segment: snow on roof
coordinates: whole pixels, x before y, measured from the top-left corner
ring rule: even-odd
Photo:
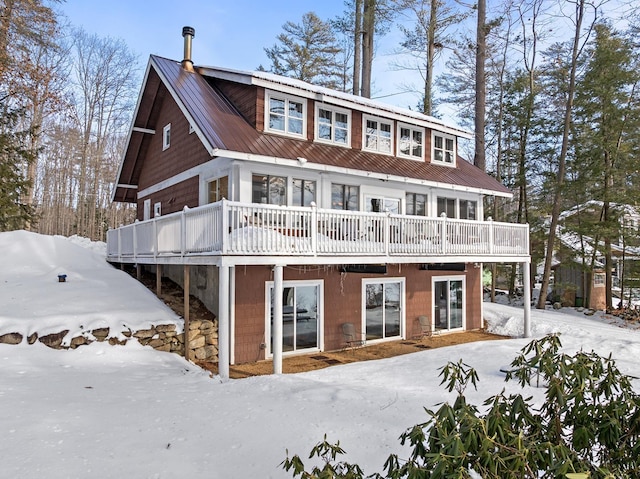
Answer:
[[[371,99],[339,91],[291,78],[264,71],[246,71],[215,66],[200,66],[198,68],[204,76],[223,77],[230,75],[251,79],[251,84],[265,82],[290,87],[295,89],[324,97],[337,99],[357,105],[388,112],[397,115],[418,120],[439,126],[446,130],[455,131],[457,135],[466,138],[470,138],[474,135],[467,130],[445,122],[440,119],[412,110],[388,104]]]

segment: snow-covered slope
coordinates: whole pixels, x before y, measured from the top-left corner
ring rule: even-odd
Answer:
[[[331,442],[339,440],[350,461],[360,463],[368,473],[381,470],[388,453],[395,452],[406,458],[397,438],[407,428],[425,419],[423,409],[453,398],[439,386],[438,369],[448,361],[464,360],[479,371],[479,391],[467,394],[476,404],[506,387],[501,370],[529,340],[516,338],[507,340],[475,343],[424,351],[388,359],[332,367],[303,374],[260,377],[222,382],[171,353],[161,353],[133,342],[119,348],[97,343],[66,351],[52,350],[40,344],[0,345],[0,444],[2,451],[1,478],[52,479],[89,477],[99,478],[291,478],[279,466],[288,451],[304,456],[326,435]],[[82,318],[74,324],[88,324],[96,314],[113,325],[166,313],[165,319],[172,317],[153,296],[122,273],[103,264],[99,256],[85,256],[65,239],[20,233],[0,233],[0,248],[12,250],[3,260],[0,272],[0,331],[6,331],[6,324],[68,324],[62,319]],[[640,367],[640,333],[602,314],[587,317],[570,309],[542,311],[532,310],[532,329],[536,338],[550,332],[560,332],[565,351],[572,352],[582,349],[613,355],[624,372],[635,375]],[[522,308],[485,303],[485,319],[493,330],[516,335],[522,330]],[[530,388],[526,393],[540,402],[542,389]],[[69,274],[69,283],[57,284],[57,273]],[[118,295],[123,300],[113,303],[108,298]]]

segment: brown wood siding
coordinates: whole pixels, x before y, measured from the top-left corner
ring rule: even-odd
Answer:
[[[208,161],[210,157],[202,143],[195,133],[189,133],[189,123],[171,96],[166,95],[161,105],[155,125],[156,132],[149,141],[139,179],[139,192],[162,181],[172,177],[188,169]],[[171,122],[170,147],[163,151],[163,128]],[[195,192],[196,198],[198,193],[196,188]]]
[[[308,141],[315,141],[315,107],[316,109],[315,101],[308,99],[307,102],[307,132],[306,137]]]
[[[362,149],[363,141],[363,120],[362,113],[358,111],[352,110],[352,125],[351,132],[352,130],[351,143],[351,147],[355,149]]]
[[[426,130],[425,128],[424,148],[424,152],[425,162],[430,163],[431,163],[432,160],[431,155],[432,150],[431,147],[432,130],[428,128]]]
[[[179,211],[183,209],[185,205],[191,208],[197,207],[199,202],[198,194],[199,188],[199,177],[193,177],[182,182],[154,193],[148,196],[139,198],[137,205],[137,216],[139,220],[143,219],[144,210],[143,206],[144,200],[151,198],[151,214],[153,218],[153,205],[158,202],[161,202],[161,214],[165,215]]]
[[[405,279],[405,295],[406,337],[411,338],[421,334],[417,316],[424,315],[431,316],[432,306],[431,282],[434,276],[466,275],[466,313],[467,329],[478,329],[481,324],[481,298],[480,269],[467,264],[467,273],[419,270],[419,265],[387,265],[387,275],[376,275],[353,273],[340,273],[337,267],[324,267],[315,265],[304,267],[285,267],[284,272],[284,281],[307,280],[324,280],[324,346],[327,351],[341,349],[344,345],[341,327],[344,322],[351,322],[360,330],[362,314],[362,279],[369,278],[387,279],[396,277]],[[253,362],[265,358],[265,351],[260,345],[266,342],[265,333],[265,282],[273,280],[272,268],[265,266],[249,266],[236,268],[235,329],[235,363]]]
[[[250,125],[254,128],[258,128],[258,118],[257,114],[258,106],[258,90],[265,90],[254,86],[240,84],[223,80],[215,80],[214,84],[236,108]]]
[[[265,110],[265,88],[257,88],[256,109],[256,129],[261,132],[264,131],[265,125],[264,126]]]

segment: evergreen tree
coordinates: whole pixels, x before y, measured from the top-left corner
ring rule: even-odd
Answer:
[[[30,182],[26,179],[26,171],[30,163],[34,162],[34,152],[27,147],[28,132],[17,130],[17,126],[23,115],[23,111],[9,110],[4,102],[0,114],[0,231],[9,231],[24,228],[27,223],[33,220],[33,208],[25,201]]]
[[[336,57],[341,50],[330,24],[321,20],[315,13],[310,12],[303,15],[301,25],[288,21],[282,26],[284,32],[277,36],[277,43],[271,48],[264,49],[271,63],[270,71],[274,73],[333,89],[340,89],[341,85],[342,68]]]
[[[638,204],[639,199],[637,179],[627,173],[637,171],[640,166],[638,154],[638,129],[640,125],[637,106],[638,96],[636,90],[640,80],[640,76],[634,67],[632,55],[633,46],[629,39],[614,30],[607,23],[599,23],[595,29],[595,36],[587,52],[585,70],[576,92],[576,111],[574,141],[575,159],[569,166],[578,189],[586,191],[589,199],[601,201],[600,214],[585,218],[581,228],[588,230],[596,248],[599,240],[605,257],[607,307],[612,308],[612,244],[617,244],[621,234],[622,225],[615,210],[615,204],[620,203]]]

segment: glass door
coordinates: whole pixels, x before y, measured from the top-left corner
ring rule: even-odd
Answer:
[[[450,279],[444,280],[440,279],[434,280],[433,286],[434,298],[434,321],[436,330],[447,330],[462,329],[464,326],[464,296],[463,279]]]
[[[285,282],[283,290],[283,352],[292,352],[304,349],[319,349],[319,320],[320,284],[302,285],[289,285]],[[269,335],[271,339],[271,352],[273,348],[273,284],[269,288],[269,294],[271,307]]]
[[[364,283],[364,328],[366,332],[366,339],[370,340],[383,339],[391,337],[399,337],[401,334],[401,325],[403,309],[402,292],[402,282],[395,280],[380,282],[372,280]]]

